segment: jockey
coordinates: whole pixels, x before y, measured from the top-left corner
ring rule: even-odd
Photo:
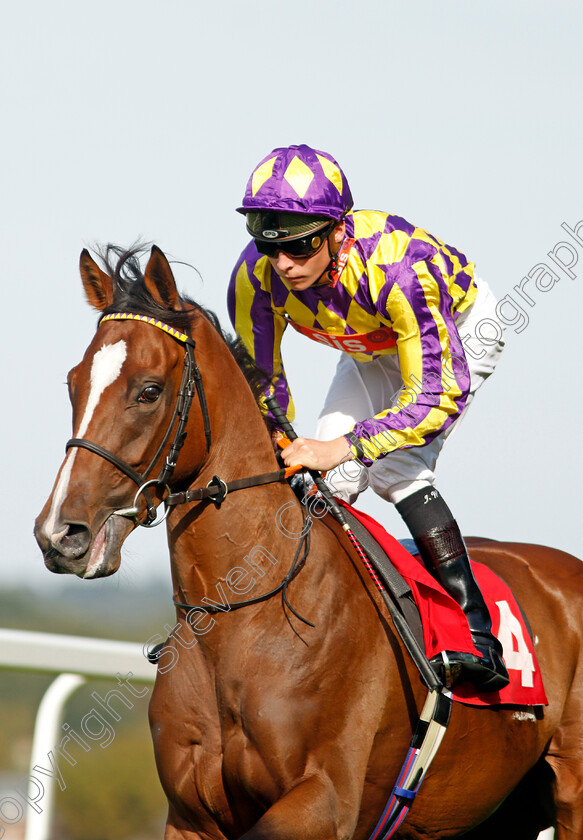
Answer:
[[[435,488],[434,468],[443,443],[459,423],[480,384],[493,372],[504,342],[471,345],[473,328],[482,319],[494,316],[496,300],[484,281],[475,277],[474,266],[462,253],[396,215],[366,210],[352,211],[353,199],[343,171],[329,154],[301,145],[275,149],[252,171],[241,207],[252,240],[239,258],[232,275],[228,297],[230,315],[235,328],[256,363],[272,377],[269,393],[274,393],[291,421],[293,408],[280,351],[282,335],[288,325],[314,340],[343,351],[318,421],[315,439],[298,438],[282,451],[285,464],[329,471],[326,479],[335,495],[350,503],[370,484],[374,491],[396,507],[410,531],[427,566],[464,611],[478,656],[446,650],[431,663],[450,682],[455,678],[473,681],[481,690],[499,690],[509,682],[500,644],[494,636],[489,612],[471,570],[462,534],[447,504]]]

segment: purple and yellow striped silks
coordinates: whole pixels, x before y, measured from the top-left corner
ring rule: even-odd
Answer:
[[[400,217],[374,211],[355,211],[346,216],[346,236],[355,240],[337,285],[311,287],[303,291],[294,291],[273,271],[267,257],[259,255],[252,241],[243,252],[234,269],[228,293],[229,311],[234,327],[257,364],[272,377],[269,392],[275,394],[291,421],[293,408],[281,355],[281,340],[288,321],[333,337],[368,334],[378,330],[393,330],[397,340],[375,350],[344,350],[360,362],[367,362],[386,354],[397,354],[404,384],[396,402],[371,418],[355,424],[353,429],[364,449],[366,465],[396,449],[426,445],[453,422],[464,408],[471,382],[464,351],[454,320],[473,303],[477,293],[473,274],[474,266],[462,253]]]

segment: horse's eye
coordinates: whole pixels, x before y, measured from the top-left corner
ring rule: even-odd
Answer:
[[[138,398],[138,401],[144,403],[152,403],[156,401],[159,397],[162,391],[160,387],[156,385],[150,385],[143,389]]]

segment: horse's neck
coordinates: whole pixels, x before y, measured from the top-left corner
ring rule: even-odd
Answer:
[[[218,510],[212,503],[206,505],[184,530],[179,526],[171,532],[170,544],[175,599],[191,604],[200,604],[204,597],[219,602],[226,597],[229,602],[248,600],[271,590],[282,580],[291,566],[301,535],[303,523],[298,503],[280,485],[272,488],[260,487],[237,491],[226,498]],[[191,518],[187,512],[183,519]]]
[[[303,523],[301,509],[287,484],[274,483],[235,491],[217,509],[213,503],[204,502],[189,508],[184,507],[173,512],[168,525],[175,598],[198,604],[203,596],[220,601],[217,585],[230,588],[227,594],[235,600],[244,600],[268,590],[284,576],[292,562],[298,540],[289,535],[301,532]],[[226,482],[279,470],[269,434],[251,391],[237,364],[208,323],[202,341],[197,335],[197,351],[200,367],[206,380],[212,439],[211,449],[202,469],[193,480],[191,487],[204,487],[215,475]]]

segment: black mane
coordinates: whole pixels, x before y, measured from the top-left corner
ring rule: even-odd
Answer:
[[[151,296],[145,285],[139,259],[148,251],[145,245],[138,244],[126,249],[109,243],[106,248],[97,250],[106,271],[113,280],[114,288],[114,302],[102,312],[100,317],[117,312],[129,312],[157,319],[188,334],[193,309],[209,321],[225,343],[245,377],[257,402],[269,381],[269,376],[257,366],[240,339],[225,332],[222,328],[216,314],[182,294],[181,298],[187,306],[188,310],[183,312],[168,309],[159,305]]]

